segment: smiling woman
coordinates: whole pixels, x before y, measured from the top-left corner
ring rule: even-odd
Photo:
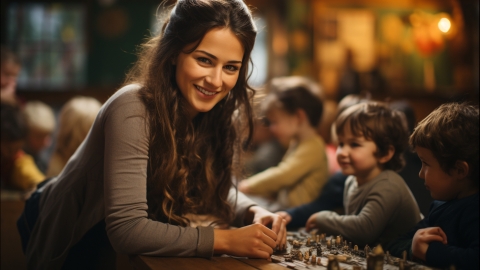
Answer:
[[[186,52],[181,52],[175,61],[176,67],[176,78],[177,84],[182,94],[187,100],[190,106],[189,113],[192,119],[199,112],[208,112],[216,104],[227,95],[237,82],[244,52],[244,50],[241,42],[229,28],[215,28],[206,33],[203,39],[193,51],[190,47],[194,47],[194,45],[187,46]],[[229,40],[228,44],[225,40]]]
[[[279,216],[265,210],[234,189],[231,179],[237,170],[234,154],[239,152],[243,140],[239,134],[251,134],[252,112],[250,101],[254,93],[247,83],[248,65],[256,34],[256,29],[249,10],[242,0],[179,0],[174,6],[161,34],[144,43],[139,59],[127,76],[124,87],[117,91],[102,107],[86,139],[71,158],[61,173],[37,191],[27,205],[40,205],[38,220],[26,218],[34,228],[26,247],[27,262],[30,268],[53,269],[76,267],[88,269],[102,265],[102,269],[114,267],[116,253],[157,256],[206,257],[224,253],[242,257],[269,258],[276,246],[283,247],[286,242],[285,221]],[[248,124],[249,132],[240,133],[233,119],[234,112]],[[226,230],[231,225],[238,228]]]

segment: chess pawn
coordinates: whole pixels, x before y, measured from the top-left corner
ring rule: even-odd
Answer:
[[[322,265],[321,260],[321,258],[317,258],[316,262],[318,266],[319,264],[321,266]]]
[[[335,245],[338,247],[341,245],[341,237],[339,236],[336,237]]]
[[[340,270],[339,262],[336,260],[335,256],[331,255],[333,256],[329,256],[328,259],[327,270]]]
[[[355,245],[354,247],[354,251],[358,252],[358,245]]]
[[[307,262],[309,260],[310,256],[309,255],[309,251],[307,251],[309,250],[305,251],[305,255],[304,258]]]
[[[318,245],[317,245],[316,249],[317,247],[317,256],[321,256],[322,254],[322,249],[320,244]]]
[[[316,242],[317,244],[320,243],[320,235],[317,234],[316,237]]]
[[[364,249],[366,259],[367,258],[368,258],[370,251],[370,247],[367,245],[369,244],[367,244]]]
[[[299,251],[298,258],[300,261],[303,261],[303,254],[300,252]]]
[[[402,252],[402,258],[405,262],[407,258],[407,251],[405,250],[403,251]]]
[[[327,249],[331,249],[332,248],[332,244],[330,239],[328,239],[327,242]]]
[[[316,257],[313,253],[312,257],[311,262],[312,260],[312,264],[316,264]]]
[[[384,252],[381,246],[382,245],[377,245],[374,249],[372,253],[367,257],[367,270],[381,270],[383,269],[384,259]]]
[[[405,270],[405,261],[403,260],[399,260],[399,270]]]
[[[306,243],[306,246],[310,246],[311,244],[311,240],[309,236]]]
[[[386,254],[386,260],[388,264],[393,264],[393,262],[390,255],[389,251],[387,251]]]

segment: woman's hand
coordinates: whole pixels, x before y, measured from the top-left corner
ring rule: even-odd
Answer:
[[[279,211],[274,214],[276,214],[282,217],[286,222],[286,224],[290,223],[292,219],[291,215],[287,212],[285,211]]]
[[[261,224],[253,224],[251,225],[231,230],[226,230],[214,229],[214,252],[217,254],[227,254],[241,257],[258,258],[269,259],[276,245],[277,235],[271,230]]]
[[[317,228],[316,220],[317,216],[317,213],[313,214],[309,217],[309,218],[306,223],[305,228],[307,232],[311,231],[313,229]]]
[[[254,224],[261,224],[267,226],[271,226],[273,232],[277,235],[276,242],[276,247],[281,250],[284,250],[286,247],[286,226],[287,222],[280,215],[272,213],[261,207],[257,206],[253,206],[248,209],[249,213],[245,216],[251,216],[253,213],[253,219],[251,222]]]
[[[412,255],[424,261],[428,247],[430,242],[435,241],[442,242],[443,244],[447,244],[447,237],[443,230],[439,227],[430,227],[423,229],[419,229],[415,234],[412,241]]]

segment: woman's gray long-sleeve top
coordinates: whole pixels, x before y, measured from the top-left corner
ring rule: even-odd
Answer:
[[[61,268],[70,248],[78,242],[87,231],[101,220],[105,218],[107,234],[114,249],[120,253],[159,256],[190,256],[209,257],[213,255],[214,227],[182,227],[159,222],[147,218],[147,204],[146,187],[149,140],[149,133],[146,123],[145,106],[138,96],[139,85],[128,85],[115,93],[102,107],[87,137],[71,158],[59,176],[44,186],[40,202],[40,210],[38,219],[35,225],[26,252],[27,262],[29,269],[57,269]],[[246,210],[255,203],[239,193],[232,189],[227,200],[234,206],[236,217],[234,226],[241,226]]]

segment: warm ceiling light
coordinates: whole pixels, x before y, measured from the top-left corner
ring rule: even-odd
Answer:
[[[447,33],[450,29],[451,27],[451,23],[449,19],[444,17],[439,20],[438,25],[439,30],[443,32],[443,33]]]

